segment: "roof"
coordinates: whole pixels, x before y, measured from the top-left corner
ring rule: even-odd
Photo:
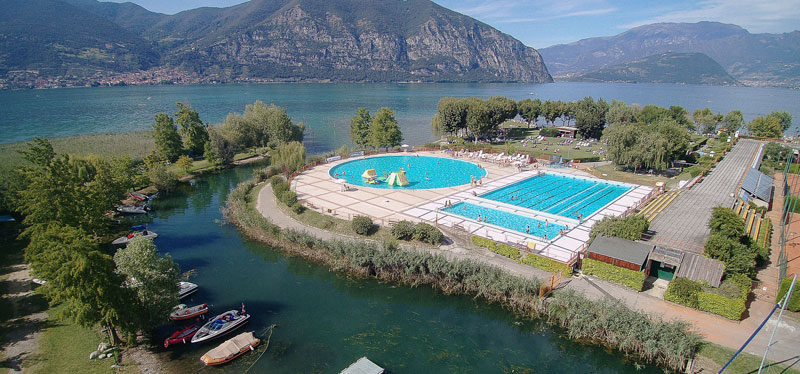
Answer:
[[[361,358],[340,372],[340,374],[380,374],[384,373],[384,369],[372,362],[366,357],[361,357]]]
[[[755,196],[761,200],[768,202],[770,201],[772,193],[773,178],[770,177],[762,173],[758,170],[754,168],[750,168],[745,175],[741,188],[750,194]]]
[[[653,261],[659,261],[659,262],[675,266],[679,266],[681,264],[683,256],[683,252],[675,250],[657,246],[650,255],[650,260]]]
[[[705,281],[715,287],[719,287],[724,270],[724,264],[720,261],[708,258],[698,254],[688,252],[684,252],[684,256],[680,266],[679,266],[675,276],[687,278],[694,281]]]
[[[587,251],[625,261],[634,264],[643,265],[654,245],[641,243],[617,237],[613,237],[597,236],[592,242]]]

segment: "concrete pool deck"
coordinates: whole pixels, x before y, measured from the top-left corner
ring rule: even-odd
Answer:
[[[368,216],[378,224],[386,226],[398,221],[426,222],[439,226],[444,226],[461,232],[523,247],[533,247],[532,252],[564,262],[570,262],[584,248],[594,223],[606,216],[620,216],[647,202],[653,195],[653,187],[625,184],[632,188],[582,221],[531,210],[479,197],[482,194],[534,176],[543,171],[549,173],[598,180],[587,173],[576,169],[543,167],[519,172],[516,167],[504,166],[475,159],[463,157],[459,159],[475,163],[487,170],[488,174],[481,185],[473,187],[468,184],[452,187],[432,189],[389,189],[355,186],[346,191],[328,174],[331,168],[350,159],[341,160],[311,168],[292,179],[291,188],[298,194],[298,200],[310,208],[335,217],[349,220],[356,216]],[[464,201],[495,209],[551,222],[570,227],[566,234],[548,240],[487,223],[445,212],[441,210],[449,200],[452,204]],[[416,154],[435,157],[452,158],[449,154],[441,152],[419,152]]]

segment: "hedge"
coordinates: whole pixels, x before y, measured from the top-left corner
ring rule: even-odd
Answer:
[[[798,282],[792,292],[787,308],[791,311],[796,312],[800,311],[800,292],[798,289],[800,286],[800,282]],[[786,278],[781,282],[778,294],[778,301],[787,293],[792,281],[792,278]]]
[[[542,256],[530,253],[525,257],[517,261],[519,263],[524,264],[554,273],[559,272],[568,277],[572,275],[572,267],[564,263]]]
[[[488,249],[493,252],[515,260],[519,259],[521,255],[518,249],[505,244],[495,242],[489,239],[484,238],[476,236],[472,236],[472,243],[476,245],[484,247]]]
[[[370,217],[364,216],[358,216],[353,218],[351,224],[353,231],[360,235],[368,235],[374,227],[374,224]]]
[[[746,275],[736,274],[727,278],[720,287],[716,289],[704,282],[695,282],[685,278],[677,278],[671,282],[664,296],[665,300],[703,311],[719,315],[732,320],[741,320],[742,316],[746,309],[746,304],[750,289],[751,281]],[[731,288],[740,290],[738,297],[728,297],[722,294],[726,289],[730,290]]]
[[[592,259],[587,258],[582,261],[582,270],[584,274],[595,275],[606,280],[623,285],[638,291],[642,290],[647,276],[644,272],[631,270]]]

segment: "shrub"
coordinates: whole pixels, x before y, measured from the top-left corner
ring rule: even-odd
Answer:
[[[515,261],[519,259],[521,255],[518,249],[513,247],[484,238],[476,236],[473,236],[472,239],[473,244],[484,247],[495,253],[496,253],[515,260]]]
[[[415,227],[413,223],[409,221],[403,220],[394,225],[391,230],[392,235],[395,239],[404,240],[409,240],[414,236]]]
[[[149,172],[149,178],[152,184],[161,192],[167,193],[173,191],[177,187],[178,181],[178,176],[172,171],[168,170],[166,166],[160,164],[154,166]]]
[[[623,285],[638,291],[642,290],[647,276],[644,272],[631,270],[592,259],[587,258],[582,261],[582,270],[584,274],[595,275],[606,280]]]
[[[530,253],[516,262],[524,264],[544,270],[552,273],[561,272],[565,276],[570,277],[572,274],[572,267],[564,263],[542,256]]]
[[[697,294],[699,307],[697,309],[707,312],[719,315],[732,320],[741,320],[743,314],[746,309],[745,303],[746,299],[738,298],[728,298],[724,296],[708,292],[702,291]]]
[[[697,309],[699,304],[698,299],[698,293],[701,292],[702,288],[699,283],[692,281],[687,278],[675,278],[670,283],[664,295],[665,300],[686,306]]]
[[[295,202],[291,207],[292,211],[297,214],[300,214],[304,212],[305,208],[301,203],[297,202]]]
[[[642,236],[649,228],[649,222],[645,217],[636,215],[623,218],[619,217],[612,217],[608,216],[597,222],[592,228],[590,235],[591,241],[598,235],[610,237],[618,237],[630,240],[640,240]]]
[[[304,145],[299,142],[293,141],[278,146],[273,153],[273,157],[272,162],[277,166],[284,166],[291,172],[292,172],[300,168],[305,164],[306,152]]]
[[[435,227],[429,224],[423,222],[419,222],[414,227],[414,233],[413,235],[414,239],[421,241],[428,244],[437,245],[441,243],[444,238],[443,234]]]
[[[789,167],[788,172],[794,174],[800,174],[800,164],[790,164]]]
[[[786,307],[791,311],[796,312],[800,311],[800,290],[797,289],[800,288],[800,282],[798,282],[792,292],[792,294]],[[778,301],[787,293],[792,281],[791,277],[782,280],[779,287],[778,296]]]
[[[553,127],[545,127],[540,130],[539,135],[547,137],[556,137],[560,135],[560,132],[557,128]]]
[[[353,219],[351,224],[353,231],[360,235],[368,235],[372,231],[375,226],[373,222],[370,217],[364,216],[358,216]]]
[[[291,207],[295,204],[297,203],[297,196],[295,192],[287,190],[281,192],[278,196],[279,201],[280,201],[287,206]]]
[[[282,176],[278,175],[272,175],[274,176],[270,177],[270,183],[273,188],[282,183],[286,182],[286,181]]]

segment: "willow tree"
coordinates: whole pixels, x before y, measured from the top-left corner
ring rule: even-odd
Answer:
[[[175,104],[179,108],[174,115],[176,117],[175,121],[180,125],[180,132],[184,137],[184,147],[188,152],[198,156],[203,154],[205,143],[209,140],[209,136],[207,128],[203,123],[197,111],[193,109],[188,104],[180,103]]]

